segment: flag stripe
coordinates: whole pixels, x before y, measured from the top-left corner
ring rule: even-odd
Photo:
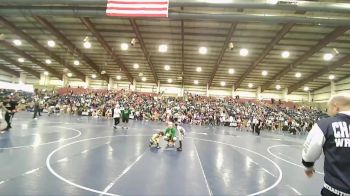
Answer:
[[[108,0],[106,12],[107,17],[108,16],[114,16],[135,17],[168,17],[168,11],[169,1],[167,0]]]
[[[163,5],[161,4],[166,5],[169,3],[167,2],[130,2],[114,1],[108,1],[108,3],[119,4],[156,4]]]
[[[164,5],[148,4],[134,4],[130,5],[122,4],[108,4],[107,6],[108,8],[117,7],[130,8],[128,7],[133,8],[145,8],[143,7],[148,8],[168,8],[168,5]]]
[[[167,12],[166,14],[123,14],[111,13],[107,13],[107,16],[112,16],[127,17],[166,17],[168,16]]]
[[[111,7],[113,8],[108,8],[108,10],[131,10],[129,11],[138,10],[153,11],[166,11],[169,9],[165,8],[127,8],[115,7]]]

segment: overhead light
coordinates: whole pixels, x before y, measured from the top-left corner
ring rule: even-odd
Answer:
[[[304,89],[304,91],[309,91],[309,87],[305,86]]]
[[[125,51],[128,50],[128,46],[129,47],[127,43],[122,43],[121,46],[121,50]]]
[[[18,58],[18,62],[22,63],[26,60],[24,58]]]
[[[44,74],[46,76],[50,75],[49,74],[49,72],[45,71]]]
[[[298,72],[295,74],[295,77],[300,78],[302,74]]]
[[[226,84],[226,82],[222,81],[221,81],[220,85],[223,86],[227,85]]]
[[[91,47],[91,43],[89,41],[85,41],[84,44],[83,44],[85,48],[90,49]]]
[[[159,52],[163,53],[167,52],[168,48],[167,45],[163,44],[161,45],[159,45]]]
[[[164,68],[164,69],[168,71],[169,69],[170,71],[170,66],[169,65],[165,65]]]
[[[116,77],[117,80],[121,80],[121,76],[119,75],[117,76]]]
[[[168,83],[172,83],[172,79],[168,79]]]
[[[327,77],[331,80],[334,80],[335,78],[335,76],[333,75],[329,75],[329,77]]]
[[[250,82],[248,85],[249,88],[252,88],[253,86],[252,82],[251,84]]]
[[[135,64],[133,65],[134,69],[138,69],[139,68],[139,64]]]
[[[271,4],[275,4],[274,5],[278,3],[280,1],[278,0],[267,0],[267,3]]]
[[[45,62],[47,64],[51,64],[53,62],[49,59],[46,59]]]
[[[323,55],[323,59],[326,61],[329,61],[334,57],[333,54],[329,53],[327,53]]]
[[[279,90],[281,89],[281,86],[280,85],[276,85],[276,89]]]
[[[339,54],[339,52],[337,48],[333,48],[334,53],[337,55]]]
[[[194,80],[194,84],[198,85],[197,84],[199,83],[198,80]]]
[[[72,77],[72,73],[67,73],[68,78],[69,77]]]
[[[249,52],[248,49],[244,48],[240,49],[240,55],[243,56],[247,56]]]
[[[197,72],[201,72],[202,70],[202,68],[201,67],[197,67],[196,70]]]
[[[291,54],[287,51],[283,51],[281,54],[282,58],[288,58],[290,55]]]
[[[142,77],[143,75],[143,73],[139,73],[139,77]]]
[[[12,41],[14,42],[13,43],[17,46],[23,45],[22,44],[21,40],[16,39]]]
[[[207,54],[207,48],[205,47],[200,47],[199,49],[199,53],[202,54]]]
[[[233,69],[229,69],[229,74],[234,74],[235,72],[235,70]]]
[[[101,72],[102,75],[106,74],[106,72],[107,71],[103,70]]]
[[[230,50],[233,50],[234,48],[234,43],[232,42],[230,42],[229,45]]]
[[[47,43],[49,47],[55,47],[55,41],[51,40],[50,39]]]
[[[263,76],[267,76],[268,75],[268,71],[264,70],[263,69],[262,74]]]
[[[134,38],[133,37],[130,43],[132,47],[133,46],[134,46],[136,42],[136,39]]]
[[[76,66],[80,65],[80,64],[79,60],[74,60],[73,64],[74,62],[74,66],[75,64]]]
[[[142,77],[142,81],[145,81],[143,82],[147,81],[147,78],[146,77]]]
[[[97,77],[96,74],[92,74],[91,77],[94,79]]]

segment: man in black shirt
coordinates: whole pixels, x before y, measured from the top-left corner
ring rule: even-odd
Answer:
[[[3,103],[3,104],[6,108],[7,110],[5,114],[5,120],[7,123],[7,127],[6,129],[12,128],[11,125],[12,119],[14,115],[15,111],[16,113],[16,108],[18,104],[13,98],[9,97],[7,97]]]

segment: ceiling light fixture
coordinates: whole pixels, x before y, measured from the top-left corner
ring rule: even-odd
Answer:
[[[49,47],[55,47],[55,41],[51,40],[50,39],[47,43]]]
[[[169,69],[170,71],[170,66],[169,65],[165,65],[164,68],[164,69],[168,71]]]
[[[197,67],[196,70],[197,72],[201,72],[202,70],[202,68],[201,67]]]
[[[90,49],[92,45],[91,44],[89,41],[85,41],[83,45],[84,45],[85,48]]]
[[[128,46],[129,47],[127,43],[122,43],[121,46],[121,50],[125,51],[128,50]]]
[[[264,70],[263,69],[262,74],[263,76],[267,76],[268,75],[268,71]]]
[[[96,74],[92,74],[91,77],[94,79],[97,77]]]
[[[139,68],[139,64],[134,64],[133,67],[134,69],[138,69]]]
[[[72,77],[72,73],[67,73],[68,78],[69,77]]]
[[[305,86],[304,89],[304,91],[309,91],[309,87]]]
[[[287,51],[283,51],[281,54],[282,58],[288,58],[290,55],[291,54]]]
[[[44,74],[46,76],[50,75],[49,74],[49,72],[45,71]]]
[[[168,46],[164,44],[160,45],[159,46],[159,52],[163,53],[167,52],[168,48]]]
[[[279,90],[281,89],[281,86],[280,85],[276,85],[276,89]]]
[[[200,47],[199,49],[199,53],[202,54],[207,54],[207,48],[205,47]]]
[[[117,76],[116,77],[117,80],[121,80],[121,76],[119,75]]]
[[[199,83],[198,80],[194,80],[194,84],[198,85],[197,84]]]
[[[168,79],[168,81],[167,79],[168,83],[172,83],[172,79]]]
[[[334,80],[335,78],[335,76],[333,75],[329,75],[328,79],[329,77],[329,80]]]
[[[303,75],[301,73],[297,72],[295,75],[296,78],[299,78]]]
[[[13,43],[17,46],[23,45],[22,44],[21,40],[15,39],[17,40],[13,40]]]
[[[227,85],[226,84],[226,82],[222,81],[221,81],[220,85],[223,86]]]
[[[244,48],[240,49],[240,55],[243,56],[247,56],[249,53],[248,49]]]
[[[49,59],[46,59],[45,62],[47,64],[51,64],[53,62]]]
[[[252,82],[251,84],[250,82],[248,85],[249,88],[252,88],[253,86]]]
[[[229,69],[229,74],[234,74],[235,72],[235,70],[233,69]]]
[[[74,66],[75,64],[76,66],[80,65],[80,64],[79,60],[74,60],[73,64],[74,62]]]
[[[22,63],[26,60],[24,58],[18,58],[18,62]]]
[[[143,82],[147,81],[147,78],[146,77],[142,77],[142,81],[145,81]]]
[[[330,61],[334,56],[334,55],[330,53],[327,53],[323,55],[323,59],[326,61]]]

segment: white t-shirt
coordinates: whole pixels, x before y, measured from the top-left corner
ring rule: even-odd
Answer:
[[[121,112],[121,110],[119,108],[115,108],[114,111],[113,118],[120,118]]]

